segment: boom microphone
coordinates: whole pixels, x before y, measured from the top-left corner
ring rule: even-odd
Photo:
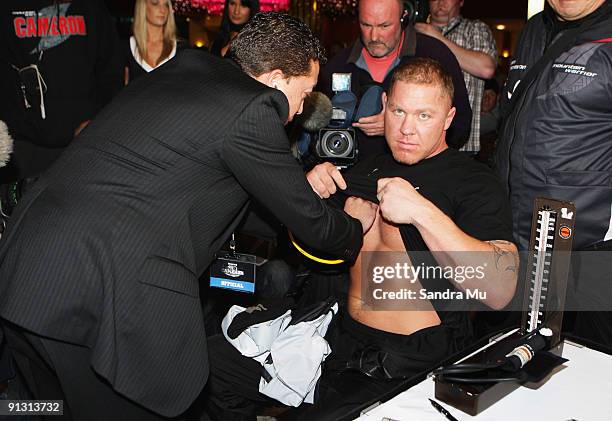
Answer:
[[[318,92],[312,92],[305,98],[302,113],[297,118],[298,123],[307,131],[312,132],[316,132],[321,129],[327,127],[332,117],[332,102],[325,94]]]
[[[10,135],[9,136],[8,128],[4,122],[0,120],[0,167],[4,166],[8,163],[11,153],[13,149],[13,141]]]

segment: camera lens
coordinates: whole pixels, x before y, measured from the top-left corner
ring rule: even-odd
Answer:
[[[323,152],[326,156],[342,158],[350,156],[353,149],[353,138],[347,131],[329,131],[324,134],[320,144]]]

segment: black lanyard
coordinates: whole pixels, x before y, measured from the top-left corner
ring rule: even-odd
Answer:
[[[450,34],[457,29],[457,28],[462,22],[460,18],[455,24],[444,32],[443,33],[444,36],[446,37]]]

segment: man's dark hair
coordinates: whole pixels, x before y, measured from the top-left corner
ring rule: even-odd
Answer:
[[[255,77],[272,70],[279,69],[288,77],[309,75],[311,69],[311,61],[318,61],[322,65],[326,61],[324,49],[319,40],[312,32],[308,26],[299,20],[284,13],[274,12],[259,13],[250,20],[231,43],[230,52],[230,57],[236,61],[245,72]]]
[[[451,104],[453,103],[454,89],[452,78],[449,73],[445,70],[439,62],[430,58],[413,58],[395,69],[392,76],[389,92],[393,89],[394,85],[399,81],[421,85],[436,85],[440,87],[443,95],[448,98]]]

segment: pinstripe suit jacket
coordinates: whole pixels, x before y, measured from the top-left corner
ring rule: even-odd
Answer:
[[[164,416],[174,416],[185,411],[202,389],[208,375],[206,342],[199,296],[198,278],[205,270],[219,247],[238,223],[251,195],[266,206],[304,242],[352,260],[361,245],[361,225],[344,213],[326,207],[311,190],[290,151],[283,125],[289,109],[285,96],[247,76],[233,64],[199,52],[187,51],[151,74],[130,84],[85,130],[19,204],[0,247],[0,316],[40,335],[85,345],[92,349],[92,367],[120,393]]]

